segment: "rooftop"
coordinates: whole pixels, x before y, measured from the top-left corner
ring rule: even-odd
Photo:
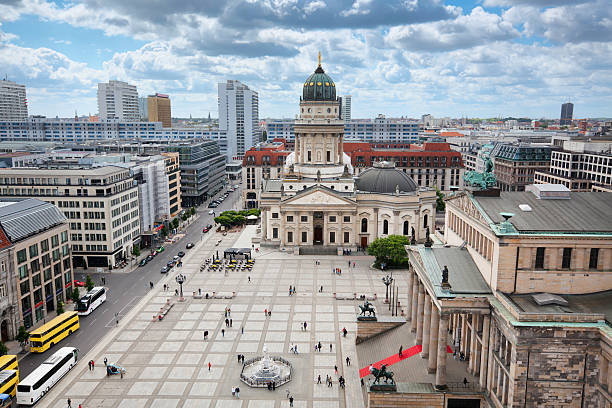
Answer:
[[[11,168],[3,169],[3,174],[8,175],[11,173],[22,175],[30,175],[38,177],[47,176],[55,176],[80,175],[85,177],[90,176],[104,176],[127,170],[123,167],[111,165],[107,165],[109,166],[93,167],[85,166],[77,168],[61,169],[45,169],[42,171],[38,168]]]
[[[511,295],[510,297],[516,306],[523,312],[538,313],[585,313],[589,314],[594,313],[599,314],[603,314],[608,322],[612,322],[612,302],[609,301],[612,297],[612,291],[604,291],[604,292],[582,295],[557,295],[567,301],[567,306],[563,306],[554,304],[542,305],[538,305],[534,300],[531,294],[519,295]]]
[[[59,209],[55,206],[37,199],[25,199],[27,200],[6,202],[7,204],[0,207],[0,226],[9,240],[14,243],[49,229],[66,221],[66,218]]]

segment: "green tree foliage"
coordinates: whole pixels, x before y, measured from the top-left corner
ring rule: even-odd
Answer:
[[[27,340],[29,339],[30,333],[26,330],[24,326],[20,326],[18,330],[18,332],[15,338],[20,344],[21,348],[22,346],[22,351],[23,351]]]
[[[245,224],[249,215],[253,215],[260,216],[260,209],[251,209],[249,210],[242,210],[238,211],[230,210],[222,212],[219,216],[214,219],[216,223],[220,224],[226,227],[236,226]]]
[[[231,227],[233,224],[234,217],[226,215],[221,215],[219,216],[214,218],[214,221],[219,224],[226,227]]]
[[[4,356],[4,355],[8,354],[8,349],[6,345],[2,342],[0,340],[0,356]]]
[[[78,288],[74,288],[71,292],[71,297],[72,301],[76,304],[79,300],[80,299],[79,292]]]
[[[445,204],[444,199],[445,195],[437,188],[436,189],[436,193],[437,197],[436,202],[436,210],[442,212],[445,210]]]
[[[87,275],[86,278],[85,284],[87,288],[88,291],[91,291],[95,285],[90,275]]]
[[[56,310],[58,316],[59,315],[64,313],[64,303],[62,302],[58,302]]]
[[[196,213],[196,209],[195,207],[191,207],[189,211],[191,216],[195,215]]]
[[[132,247],[132,254],[137,257],[140,256],[140,249],[138,244],[137,244]]]
[[[384,238],[379,238],[372,242],[367,248],[368,254],[376,257],[375,266],[380,267],[381,263],[385,263],[388,266],[398,266],[405,265],[407,261],[405,246],[410,244],[410,238],[406,236],[395,235],[391,235]]]
[[[189,217],[190,216],[186,213],[183,213],[181,216],[182,221],[186,221]]]
[[[168,235],[168,228],[164,225],[161,230],[161,233],[164,238]]]
[[[179,224],[179,220],[178,218],[174,218],[171,223],[172,228],[176,229],[177,227],[178,229]]]

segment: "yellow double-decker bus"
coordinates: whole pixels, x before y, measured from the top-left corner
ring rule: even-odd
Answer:
[[[18,372],[15,370],[2,370],[0,373],[0,394],[7,394],[13,397],[15,396],[17,383],[19,382]]]
[[[30,334],[30,350],[33,352],[41,353],[45,351],[79,328],[79,320],[77,312],[65,312],[37,329],[32,331]]]
[[[14,370],[18,371],[18,364],[17,355],[3,355],[5,356],[0,356],[0,371],[3,370]]]

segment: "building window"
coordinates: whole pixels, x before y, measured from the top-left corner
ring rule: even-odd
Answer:
[[[289,231],[288,233],[287,231],[287,241],[288,243],[292,243],[293,241],[293,232]]]
[[[389,224],[387,219],[383,220],[383,234],[387,235],[389,230]]]
[[[351,217],[349,216],[345,216],[344,215],[343,220],[345,223],[349,223],[351,221]]]
[[[589,264],[589,268],[592,269],[597,269],[598,265],[599,248],[591,248],[590,253]]]
[[[301,222],[307,222],[308,220],[308,216],[301,216],[300,218]]]
[[[538,247],[536,250],[535,268],[538,269],[542,269],[544,268],[544,264],[545,248],[543,247]]]
[[[428,216],[426,213],[423,218],[423,228],[426,228],[428,225]]]
[[[569,269],[571,265],[571,258],[572,248],[564,248],[563,250],[562,263],[562,268],[565,269]]]
[[[273,239],[277,239],[278,237],[278,228],[273,228]]]
[[[330,243],[335,243],[335,232],[331,231],[330,232]]]
[[[29,252],[30,258],[34,258],[34,257],[38,256],[38,245],[36,244],[29,246]]]
[[[288,216],[286,217],[287,221],[288,222],[293,222],[293,216]]]
[[[302,239],[301,239],[303,243],[306,243],[307,241],[307,232],[302,232],[301,235]]]
[[[310,162],[311,160],[311,151],[308,151],[307,154],[307,161]]]
[[[350,239],[350,233],[347,231],[345,231],[344,234],[344,243],[349,243]]]
[[[332,152],[328,151],[327,150],[326,155],[327,162],[330,162],[331,160],[331,153]]]
[[[329,218],[329,222],[336,222],[336,216],[330,216]]]
[[[279,214],[275,212],[273,214],[272,212],[272,217],[273,219],[277,219],[279,218]]]
[[[368,226],[368,222],[367,218],[363,218],[361,221],[361,232],[363,233],[367,233]]]
[[[408,221],[404,221],[403,224],[403,235],[409,235],[409,223]]]
[[[17,252],[17,261],[18,263],[22,263],[26,261],[27,260],[27,256],[26,251],[27,250],[23,249]]]

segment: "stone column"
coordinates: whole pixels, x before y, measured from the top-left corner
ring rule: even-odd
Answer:
[[[469,360],[469,372],[473,375],[475,375],[475,370],[477,358],[477,337],[476,335],[478,323],[478,314],[472,314],[471,331],[470,341]]]
[[[461,314],[460,317],[461,317],[461,321],[460,326],[461,324],[460,341],[460,351],[461,351],[467,356],[468,352],[467,351],[468,327],[467,322],[467,314]]]
[[[436,374],[435,385],[436,389],[446,389],[446,368],[448,331],[448,326],[449,316],[444,314],[440,314],[438,336],[437,351]]]
[[[482,389],[485,389],[487,384],[486,381],[487,376],[485,371],[487,366],[488,353],[489,345],[489,338],[490,316],[486,314],[483,318],[482,343],[479,372],[480,380],[480,385]]]
[[[599,381],[602,386],[606,386],[608,381],[608,371],[609,363],[605,356],[604,357],[602,353],[599,367],[600,365],[600,376]]]
[[[492,324],[491,331],[491,335],[489,341],[488,365],[487,380],[487,387],[490,393],[494,392],[493,391],[494,367],[494,358],[493,358],[495,350],[496,336],[496,330],[493,322],[490,323]]]
[[[497,368],[497,375],[496,390],[496,394],[499,398],[500,402],[501,400],[501,395],[503,379],[504,373],[503,373],[501,365],[500,364]]]
[[[408,291],[407,312],[407,319],[410,320],[413,318],[411,316],[412,312],[412,299],[413,285],[415,280],[414,277],[413,267],[411,266],[410,265],[408,276]]]
[[[416,344],[422,345],[423,335],[424,306],[425,295],[424,291],[424,287],[422,283],[419,283],[418,298],[417,322],[416,339]]]
[[[418,296],[418,292],[419,282],[418,275],[415,273],[413,277],[413,287],[412,296],[411,319],[411,331],[416,333],[417,322]]]
[[[430,334],[429,345],[428,373],[432,374],[436,371],[437,353],[437,348],[439,329],[439,320],[440,316],[439,311],[434,303],[431,307]]]
[[[608,364],[608,375],[607,382],[608,392],[610,393],[612,390],[612,361],[609,361]]]
[[[501,375],[503,376],[502,383],[502,388],[501,386],[502,392],[501,399],[502,405],[506,405],[507,404],[508,394],[508,377],[504,374]]]
[[[432,307],[431,300],[430,296],[425,292],[424,309],[423,334],[422,345],[422,349],[421,358],[428,358],[429,354],[430,331],[431,317],[431,311]]]

